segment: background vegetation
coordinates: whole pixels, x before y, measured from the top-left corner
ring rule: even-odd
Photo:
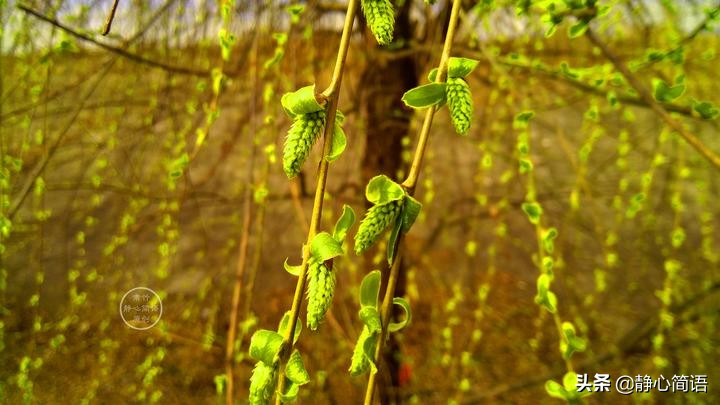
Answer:
[[[279,155],[289,123],[280,104],[281,94],[314,83],[323,88],[329,82],[345,9],[344,1],[121,1],[108,37],[100,34],[112,2],[91,0],[0,1],[0,403],[223,403],[226,348],[235,279],[241,280],[238,329],[231,360],[238,403],[245,401],[253,360],[246,354],[250,335],[258,328],[273,329],[290,304],[295,280],[282,270],[286,257],[296,258],[307,231],[319,147],[315,148],[298,180],[286,180]],[[718,113],[718,23],[720,3],[705,1],[598,1],[465,1],[453,54],[481,61],[469,78],[476,110],[468,137],[457,137],[446,112],[437,113],[416,197],[425,205],[404,247],[404,276],[397,288],[413,305],[413,323],[394,337],[381,383],[385,399],[413,403],[552,403],[544,388],[547,379],[559,381],[571,365],[577,373],[621,375],[708,375],[708,393],[594,394],[589,403],[717,403],[719,377],[720,204]],[[397,1],[395,42],[380,49],[362,22],[356,22],[340,99],[349,147],[330,170],[322,228],[330,230],[345,203],[363,213],[365,183],[379,172],[400,180],[406,172],[421,117],[399,101],[403,92],[422,83],[439,58],[450,4],[442,0],[432,7],[420,1]],[[344,403],[363,396],[365,379],[349,377],[350,354],[362,326],[357,320],[357,287],[368,270],[384,267],[384,245],[361,257],[349,254],[336,263],[338,285],[330,315],[318,332],[305,331],[299,344],[312,379],[299,398],[301,403]],[[130,330],[119,317],[118,303],[125,292],[141,285],[159,292],[165,309],[159,325],[147,331]],[[536,304],[537,280],[551,258],[558,312],[588,345],[568,363],[562,356],[555,317]],[[542,207],[542,215],[533,223],[528,202]],[[603,11],[587,27],[588,10]]]

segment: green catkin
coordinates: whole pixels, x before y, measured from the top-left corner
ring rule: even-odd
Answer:
[[[389,0],[361,0],[362,7],[368,26],[380,45],[387,45],[392,41],[394,29],[394,12],[392,4]]]
[[[288,177],[292,178],[296,176],[300,173],[302,165],[309,155],[312,147],[321,134],[325,123],[325,111],[321,110],[316,112],[299,115],[295,119],[288,133],[285,143],[283,153],[283,168]]]
[[[351,360],[351,364],[349,371],[352,376],[358,376],[363,374],[369,370],[370,366],[370,359],[365,355],[364,346],[367,340],[375,338],[375,334],[371,333],[368,327],[364,326],[362,331],[356,343]]]
[[[249,403],[252,405],[264,405],[268,404],[274,392],[277,380],[277,370],[271,366],[269,366],[262,362],[258,362],[252,372],[250,387]]]
[[[309,266],[307,278],[308,284],[307,325],[312,330],[316,330],[323,319],[332,302],[336,280],[335,272],[323,263],[312,261]]]
[[[461,78],[448,78],[447,83],[447,100],[452,122],[458,134],[466,135],[469,129],[473,113],[473,108],[472,97],[469,86],[465,80]]]
[[[358,231],[355,236],[355,250],[356,254],[361,254],[374,244],[383,231],[394,222],[401,209],[402,200],[397,200],[380,205],[376,205],[370,208],[367,212],[359,227]]]

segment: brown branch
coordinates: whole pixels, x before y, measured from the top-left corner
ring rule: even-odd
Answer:
[[[607,45],[597,37],[593,30],[587,28],[586,35],[590,41],[599,48],[606,57],[625,78],[628,82],[637,92],[642,100],[672,129],[679,133],[682,138],[692,146],[717,169],[720,169],[720,156],[717,155],[710,149],[698,138],[693,134],[684,128],[682,124],[674,119],[666,109],[656,101],[647,89]]]
[[[113,4],[110,12],[106,20],[104,28],[102,34],[104,36],[108,35],[111,29],[111,27],[119,2],[119,0],[115,0]]]
[[[64,25],[55,19],[44,15],[37,11],[21,4],[16,6],[21,10],[64,31],[77,38],[95,45],[103,49],[138,63],[147,65],[155,68],[159,68],[165,71],[179,74],[203,77],[211,76],[209,71],[200,70],[179,66],[174,66],[152,60],[128,51],[124,49],[112,46],[98,41],[91,37],[81,33],[69,27]]]

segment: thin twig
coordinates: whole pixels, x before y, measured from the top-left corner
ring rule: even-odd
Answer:
[[[606,57],[625,78],[631,86],[636,90],[640,97],[669,127],[677,132],[692,146],[717,169],[720,169],[720,156],[717,155],[710,149],[698,138],[672,117],[663,106],[656,101],[647,89],[609,47],[596,35],[592,29],[587,29],[586,34],[590,41],[598,47]]]
[[[339,91],[352,33],[352,29],[358,5],[358,0],[349,0],[339,48],[331,82],[327,89],[321,93],[327,104],[326,121],[323,138],[323,153],[320,161],[317,185],[315,193],[313,209],[309,228],[306,246],[303,250],[303,259],[295,291],[287,327],[284,331],[283,342],[275,361],[278,367],[280,376],[284,375],[284,365],[287,361],[294,345],[293,338],[299,315],[306,279],[310,255],[309,247],[314,237],[319,230],[329,166],[329,162],[325,157],[329,155],[331,150],[337,109],[340,92]],[[277,391],[283,394],[285,379],[280,377]],[[276,395],[276,405],[281,405],[280,396]]]
[[[84,41],[89,42],[101,48],[126,58],[133,61],[170,72],[180,74],[203,77],[209,77],[211,72],[184,67],[169,65],[161,62],[155,61],[127,51],[127,50],[109,45],[98,41],[69,27],[64,25],[58,21],[24,5],[21,4],[16,6],[21,10],[66,32],[75,37]]]
[[[402,260],[402,253],[399,249],[403,239],[402,232],[398,237],[394,248],[396,256],[391,267],[381,309],[382,330],[376,345],[374,358],[377,370],[370,373],[364,401],[364,405],[370,405],[373,399],[384,343],[387,338],[393,300]],[[437,106],[431,106],[426,113],[419,137],[411,167],[407,177],[402,185],[409,195],[413,195],[418,181],[434,115],[437,110]],[[449,24],[436,78],[437,83],[445,81],[454,37],[458,22],[462,0],[453,0]]]
[[[111,27],[117,8],[119,1],[120,0],[114,0],[111,10],[106,20],[104,28],[102,32],[103,37],[104,36],[108,35],[111,29]]]

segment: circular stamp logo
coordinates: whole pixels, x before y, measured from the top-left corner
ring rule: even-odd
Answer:
[[[121,317],[125,324],[129,327],[136,330],[147,330],[155,326],[159,321],[162,315],[162,302],[158,294],[150,288],[142,287],[136,287],[125,293],[120,302],[119,308]]]

